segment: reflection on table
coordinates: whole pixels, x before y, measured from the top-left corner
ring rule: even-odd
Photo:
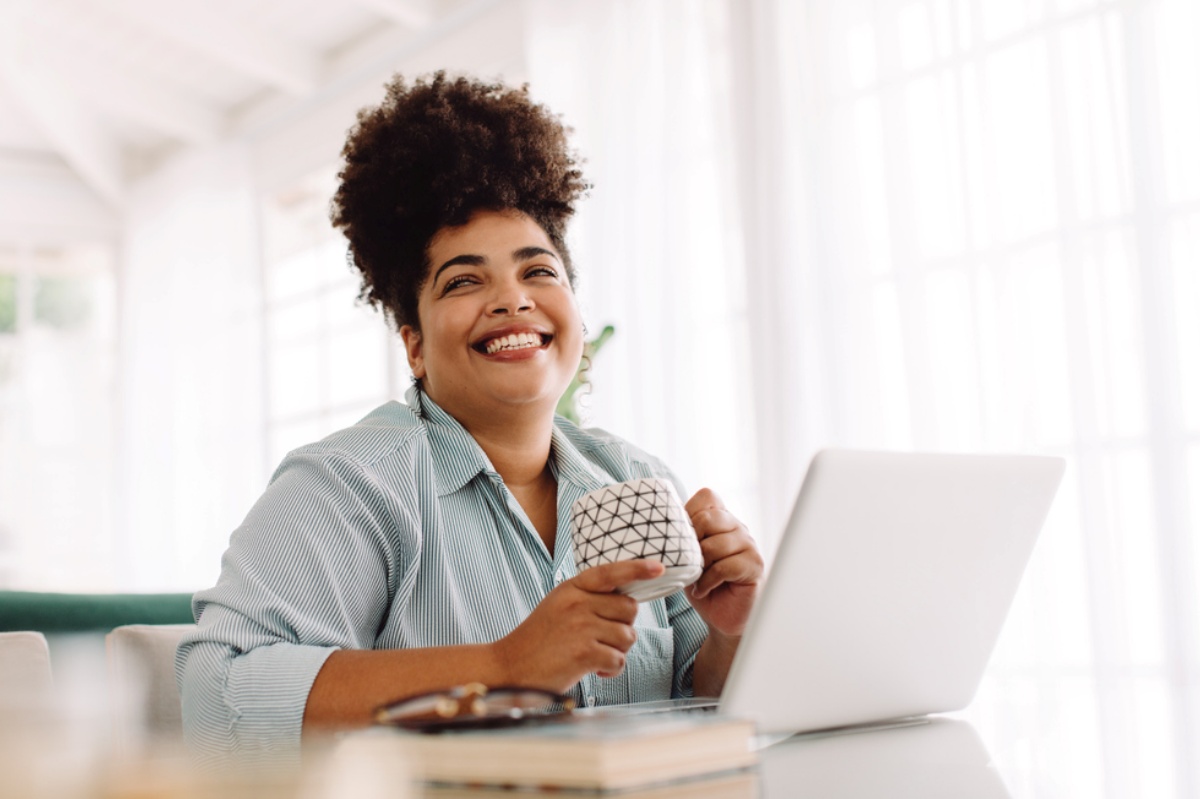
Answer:
[[[832,734],[797,736],[767,747],[761,753],[762,796],[772,799],[779,797],[813,797],[859,799],[921,797],[971,797],[975,799],[1008,799],[1009,795],[976,731],[967,722],[944,718],[932,718],[909,725]]]

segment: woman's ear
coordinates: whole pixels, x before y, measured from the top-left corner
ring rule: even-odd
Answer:
[[[403,341],[410,370],[414,378],[421,379],[425,378],[425,370],[422,349],[422,341],[420,332],[411,325],[405,325],[400,328],[400,335]]]

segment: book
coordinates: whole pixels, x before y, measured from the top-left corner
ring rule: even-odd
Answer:
[[[444,784],[426,784],[415,794],[423,799],[519,799],[523,797],[610,797],[614,799],[760,799],[761,793],[758,770],[741,770],[707,775],[671,782],[611,791],[549,787],[485,786],[469,786]]]
[[[758,762],[752,743],[756,731],[752,722],[710,714],[595,715],[566,715],[555,720],[495,729],[452,730],[433,734],[395,731],[415,777],[429,784],[465,786],[497,786],[604,792],[667,784],[752,767]]]

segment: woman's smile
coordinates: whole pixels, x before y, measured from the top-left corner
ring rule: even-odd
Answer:
[[[505,326],[506,327],[491,331],[472,345],[473,349],[484,355],[507,355],[517,353],[524,353],[526,357],[533,357],[535,351],[547,348],[554,336],[541,330],[522,327]]]

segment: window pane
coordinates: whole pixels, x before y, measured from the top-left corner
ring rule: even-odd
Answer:
[[[322,170],[265,199],[264,225],[266,285],[267,370],[270,378],[267,417],[271,456],[276,463],[290,449],[319,439],[358,419],[390,396],[392,367],[388,350],[388,329],[381,313],[357,300],[360,283],[356,272],[347,264],[347,241],[327,222],[328,205],[336,187],[335,169]]]
[[[912,82],[905,91],[911,180],[909,184],[913,195],[912,212],[915,216],[915,244],[918,256],[924,259],[960,253],[964,248],[965,231],[961,141],[958,132],[959,111],[954,79],[950,72],[940,74]]]
[[[82,247],[21,253],[11,273],[0,277],[0,304],[6,328],[0,338],[0,585],[43,590],[113,590],[116,577],[112,516],[114,470],[115,290],[110,249]]]
[[[1039,538],[1030,567],[1028,579],[1037,589],[1028,609],[1027,627],[1037,638],[1036,661],[1022,665],[1035,666],[1038,661],[1069,669],[1087,668],[1095,664],[1091,626],[1081,621],[1088,618],[1088,602],[1087,543],[1082,526],[1078,460],[1070,458],[1063,480]]]
[[[42,277],[34,280],[34,323],[58,329],[74,329],[85,326],[90,320],[93,305],[90,284],[84,279],[69,277]]]
[[[1136,754],[1134,758],[1138,780],[1138,795],[1148,797],[1181,797],[1176,785],[1175,776],[1178,772],[1175,759],[1184,753],[1180,751],[1182,743],[1172,733],[1180,727],[1173,724],[1175,699],[1178,695],[1162,678],[1142,678],[1134,682],[1134,715],[1132,728],[1128,732],[1128,741]]]
[[[1127,652],[1128,665],[1157,667],[1162,665],[1164,656],[1161,574],[1159,562],[1158,532],[1153,511],[1149,461],[1144,450],[1115,454],[1102,460],[1104,496],[1104,533],[1108,562],[1113,569],[1114,589],[1119,616],[1112,628],[1124,638],[1122,651]]]
[[[1200,529],[1200,444],[1192,444],[1187,450],[1187,473],[1185,485],[1186,494],[1189,505],[1188,509],[1190,524],[1185,520],[1184,529],[1194,531],[1189,540],[1185,539],[1190,552],[1190,578],[1192,608],[1199,606],[1200,592],[1200,542],[1194,532]],[[1184,634],[1185,640],[1189,638],[1193,642],[1192,661],[1190,665],[1193,669],[1200,668],[1200,613],[1193,612],[1190,617],[1194,626],[1189,635],[1186,630]],[[1196,710],[1200,710],[1200,692],[1197,692],[1194,699],[1197,703]]]
[[[961,271],[942,270],[927,279],[924,312],[929,353],[931,384],[928,388],[936,411],[937,445],[942,448],[963,451],[977,449],[979,445],[980,411],[977,336],[973,314],[974,301],[968,279]]]
[[[860,220],[862,227],[860,234],[863,240],[864,254],[871,273],[884,274],[891,271],[891,246],[889,224],[888,195],[884,163],[884,139],[880,103],[877,96],[854,103],[852,151],[847,160],[853,171],[857,166],[858,180],[857,208],[853,209],[851,217]]]
[[[847,31],[845,52],[847,59],[846,65],[851,85],[856,88],[863,88],[875,82],[877,75],[876,45],[873,26],[868,25],[858,25]]]
[[[1080,219],[1113,215],[1130,210],[1132,190],[1129,157],[1128,113],[1125,100],[1127,95],[1123,65],[1125,59],[1120,18],[1116,13],[1100,17],[1091,17],[1063,29],[1059,42],[1062,51],[1063,89],[1074,204]]]
[[[323,309],[329,330],[334,333],[358,329],[368,328],[380,334],[387,329],[383,315],[369,305],[359,302],[356,298],[356,290],[346,281],[339,284],[324,293]]]
[[[1143,434],[1147,427],[1145,391],[1146,379],[1143,364],[1144,340],[1140,310],[1141,285],[1138,278],[1136,256],[1131,231],[1120,229],[1085,238],[1081,243],[1082,259],[1082,280],[1093,389],[1087,397],[1094,405],[1099,432],[1109,436],[1127,436]]]
[[[325,398],[323,393],[321,351],[316,345],[277,346],[272,349],[270,360],[270,401],[272,418],[285,420],[299,415],[317,412],[323,407]]]
[[[0,274],[0,334],[13,332],[16,328],[17,302],[17,282],[15,276]]]
[[[1043,36],[1039,36],[1005,48],[986,58],[984,69],[988,118],[983,123],[990,139],[997,234],[1002,241],[1020,240],[1052,228],[1057,221],[1057,196],[1054,182],[1055,166],[1046,49]]]
[[[901,66],[908,70],[916,69],[929,63],[934,57],[933,31],[928,8],[925,3],[912,3],[900,9],[896,16],[896,30],[899,36],[899,47]]]
[[[387,393],[387,374],[386,331],[380,326],[373,325],[338,333],[326,339],[327,354],[326,359],[329,366],[327,392],[329,405],[339,407],[351,403],[360,406],[364,414],[380,402]]]
[[[1037,247],[980,273],[980,321],[985,380],[983,395],[987,404],[988,431],[1006,448],[1019,441],[1026,446],[1061,447],[1073,439],[1074,430],[1071,404],[1061,270],[1055,247]]]
[[[303,249],[268,265],[267,294],[269,302],[286,301],[318,290],[327,280],[329,276],[323,272],[321,260],[313,249]]]
[[[979,7],[985,37],[990,41],[1019,32],[1042,20],[1047,12],[1046,0],[1023,0],[1019,2],[1012,0],[980,0]]]
[[[874,344],[873,361],[876,367],[877,390],[869,394],[873,399],[870,408],[862,407],[862,418],[876,418],[885,426],[875,434],[890,447],[907,448],[912,447],[911,420],[909,401],[910,394],[904,348],[911,345],[904,337],[896,285],[889,282],[879,286],[873,293]]]
[[[324,331],[323,318],[321,312],[324,297],[318,294],[276,306],[268,311],[267,318],[268,337],[270,346],[285,346],[290,344],[311,343],[319,339]]]
[[[1185,424],[1191,432],[1200,432],[1200,314],[1196,313],[1200,306],[1200,253],[1200,214],[1192,214],[1175,220],[1171,223],[1168,242],[1171,280],[1171,293],[1174,301],[1175,343],[1178,351],[1177,365],[1181,388],[1181,399]]]
[[[1200,5],[1193,0],[1162,0],[1147,7],[1154,19],[1154,54],[1157,59],[1156,91],[1159,97],[1155,107],[1158,111],[1164,158],[1162,171],[1170,201],[1181,201],[1200,197],[1200,149],[1195,145],[1200,139],[1200,104],[1196,98],[1196,76],[1200,74],[1200,50],[1196,46],[1196,35],[1200,27]]]

